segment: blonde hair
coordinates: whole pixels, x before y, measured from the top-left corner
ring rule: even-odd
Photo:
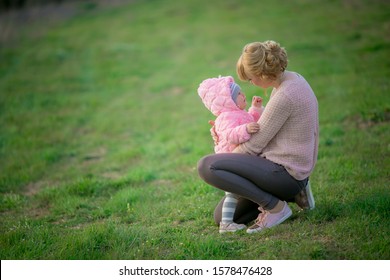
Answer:
[[[273,41],[266,41],[264,42],[257,42],[249,43],[244,47],[241,55],[237,62],[236,70],[240,80],[247,81],[251,79],[250,77],[253,76],[259,77],[263,79],[275,80],[284,72],[287,67],[288,62],[286,50],[277,43]]]

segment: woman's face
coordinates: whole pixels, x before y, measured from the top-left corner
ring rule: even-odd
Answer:
[[[263,88],[265,89],[273,85],[272,84],[269,80],[263,79],[257,76],[252,76],[250,80],[249,80],[252,84],[261,88]]]

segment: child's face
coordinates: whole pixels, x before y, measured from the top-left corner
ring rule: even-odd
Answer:
[[[247,104],[246,103],[246,98],[245,96],[241,91],[237,97],[236,102],[236,103],[238,107],[242,110],[245,109]]]

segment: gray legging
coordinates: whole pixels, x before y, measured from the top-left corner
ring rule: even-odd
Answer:
[[[234,218],[234,221],[238,223],[247,223],[256,218],[259,212],[257,208],[260,206],[266,209],[271,209],[276,206],[278,200],[284,200],[290,202],[294,201],[294,197],[305,187],[308,179],[298,181],[289,174],[284,167],[262,157],[253,155],[232,153],[221,153],[203,157],[198,163],[198,171],[201,178],[209,184],[226,192],[230,192],[238,195],[241,197],[238,202]],[[224,197],[217,206],[214,212],[214,219],[219,225]]]

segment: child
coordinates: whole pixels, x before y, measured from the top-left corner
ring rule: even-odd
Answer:
[[[259,130],[259,124],[257,123],[263,110],[262,103],[262,99],[255,95],[252,100],[252,106],[245,112],[246,104],[246,97],[241,91],[240,87],[236,84],[231,76],[226,77],[212,78],[204,80],[200,85],[198,89],[198,93],[205,106],[217,117],[211,130],[214,139],[215,145],[214,149],[216,153],[227,153],[231,152],[240,144],[249,140],[251,135]],[[233,222],[233,218],[238,198],[235,194],[227,192],[222,209],[222,219],[219,229],[219,233],[232,232],[244,229],[246,226],[243,224],[237,224]]]

